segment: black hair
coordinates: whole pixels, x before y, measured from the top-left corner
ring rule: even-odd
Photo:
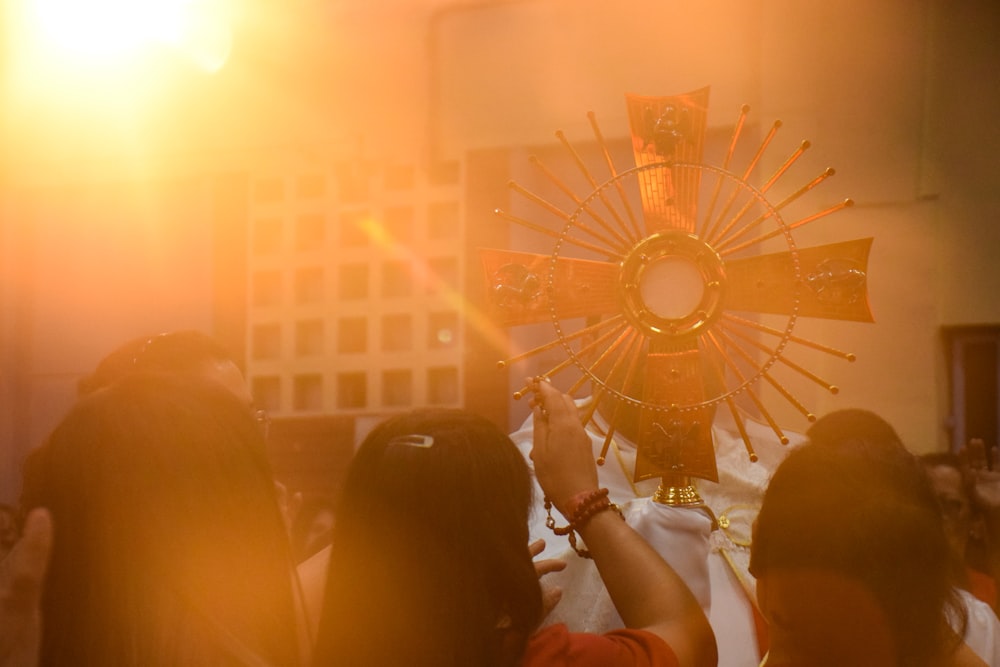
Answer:
[[[953,588],[950,551],[937,502],[919,461],[902,446],[890,425],[866,410],[836,415],[830,424],[817,422],[818,440],[812,440],[790,453],[775,472],[767,488],[755,528],[750,564],[751,572],[758,578],[781,572],[812,572],[835,576],[850,585],[858,584],[873,597],[888,626],[888,639],[899,666],[928,666],[959,644],[961,634],[948,628],[948,614],[955,614],[964,630],[964,612]],[[848,639],[835,627],[815,628],[816,634],[802,642],[820,641],[824,651]],[[876,628],[866,628],[873,642]]]
[[[338,503],[328,583],[315,656],[315,665],[355,665],[361,667],[402,664],[441,667],[517,665],[529,637],[541,621],[541,592],[527,546],[532,486],[527,464],[508,436],[489,420],[463,410],[419,410],[390,419],[375,428],[362,444],[350,466]]]
[[[298,651],[292,591],[293,565],[262,436],[248,408],[222,386],[195,376],[134,374],[79,401],[42,446],[32,453],[22,491],[22,508],[47,507],[52,514],[54,529],[53,551],[43,597],[41,665],[124,665],[237,664],[243,651],[276,665],[297,665]]]
[[[170,372],[193,373],[198,371],[203,364],[215,361],[231,361],[239,367],[236,358],[219,342],[207,334],[196,330],[180,330],[135,338],[124,343],[104,357],[92,372],[77,382],[77,396],[84,396],[111,385],[125,376],[140,372]]]

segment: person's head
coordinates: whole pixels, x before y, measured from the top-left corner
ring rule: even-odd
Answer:
[[[541,620],[541,591],[527,548],[532,485],[526,462],[508,436],[491,422],[464,410],[419,410],[392,418],[376,427],[362,443],[348,471],[338,503],[327,589],[316,652],[316,664],[389,665],[515,665],[529,636]]]
[[[230,390],[239,398],[249,403],[250,395],[238,363],[223,345],[207,334],[193,330],[181,330],[136,338],[121,345],[102,359],[93,372],[78,381],[78,396],[85,396],[107,386],[129,375],[146,372],[165,373],[178,373],[199,375],[218,382]]]
[[[924,466],[932,488],[938,500],[944,517],[946,530],[956,557],[960,562],[964,562],[970,536],[978,528],[977,524],[980,519],[980,511],[978,506],[974,480],[970,471],[953,452],[939,452],[922,455],[920,459]]]
[[[793,664],[927,666],[958,642],[944,619],[955,603],[949,551],[940,513],[920,464],[899,442],[890,426],[869,413],[856,413],[860,421],[851,420],[851,415],[836,415],[834,427],[817,421],[820,437],[791,452],[774,474],[766,490],[754,531],[750,567],[757,580],[759,604],[771,627],[772,650]]]
[[[906,459],[905,448],[900,437],[892,425],[874,412],[858,408],[845,408],[828,413],[812,424],[806,432],[809,443],[821,445],[839,446],[846,442],[853,442],[855,446],[869,451],[873,456],[880,457],[884,454],[894,456],[902,451]]]
[[[42,445],[31,454],[22,489],[22,508],[45,507],[51,511],[56,536],[43,599],[42,664],[119,664],[123,665],[240,664],[239,653],[246,650],[273,664],[297,664],[291,580],[292,562],[263,438],[248,407],[220,384],[194,376],[133,374],[80,400]]]

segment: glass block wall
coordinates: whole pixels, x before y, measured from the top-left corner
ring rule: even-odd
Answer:
[[[463,344],[461,326],[464,232],[459,164],[430,172],[406,165],[379,165],[352,163],[325,170],[290,169],[280,173],[258,174],[251,179],[249,220],[247,332],[247,373],[257,403],[275,417],[389,413],[423,405],[458,406],[461,401]]]

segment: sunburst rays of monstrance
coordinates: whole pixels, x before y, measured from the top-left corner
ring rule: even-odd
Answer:
[[[703,162],[709,88],[668,97],[626,96],[635,166],[619,172],[593,113],[587,115],[604,162],[600,176],[594,174],[561,132],[555,134],[590,186],[580,195],[537,159],[531,158],[547,179],[573,202],[565,210],[514,182],[509,185],[542,213],[545,221],[531,220],[497,209],[498,216],[553,239],[550,255],[495,249],[480,250],[489,289],[489,314],[502,327],[552,321],[555,336],[549,343],[498,363],[499,367],[560,346],[567,357],[544,374],[550,377],[573,367],[581,371],[569,394],[590,382],[593,398],[581,415],[585,423],[593,421],[598,406],[611,400],[600,464],[626,415],[639,413],[632,437],[637,447],[634,480],[663,478],[654,499],[671,506],[701,505],[691,477],[719,481],[711,431],[716,409],[723,404],[731,413],[751,461],[757,458],[736,400],[745,395],[784,445],[789,441],[765,405],[757,388],[763,382],[811,421],[816,418],[781,381],[782,373],[800,374],[835,394],[838,388],[788,358],[788,351],[799,345],[853,362],[854,355],[792,334],[798,317],[872,322],[867,289],[867,263],[871,237],[798,249],[792,233],[799,228],[852,205],[849,199],[794,221],[784,221],[781,211],[835,173],[828,168],[780,200],[772,202],[767,195],[810,145],[803,141],[768,178],[753,173],[782,123],[775,122],[742,170],[732,164],[750,107],[741,108],[724,158],[718,167]],[[776,243],[784,245],[780,252],[764,252]],[[768,323],[763,316],[776,316],[780,323]]]

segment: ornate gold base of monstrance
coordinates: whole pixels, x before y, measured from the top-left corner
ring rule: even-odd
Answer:
[[[651,499],[658,503],[676,507],[694,507],[703,506],[704,502],[689,478],[685,477],[675,477],[665,476]]]

